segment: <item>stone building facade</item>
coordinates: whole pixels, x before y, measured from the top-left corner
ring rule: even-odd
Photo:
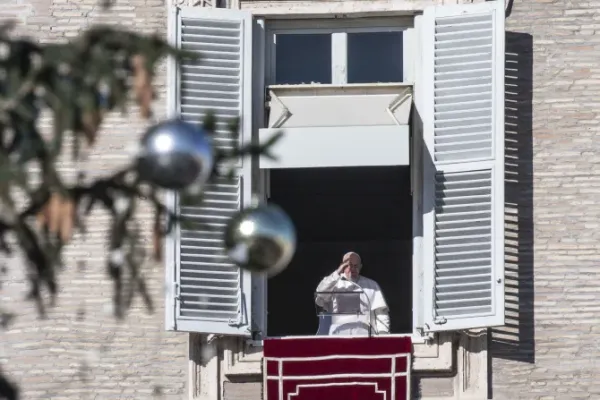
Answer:
[[[600,314],[595,287],[599,284],[598,260],[600,207],[597,200],[600,179],[593,169],[600,160],[593,142],[598,134],[600,104],[595,90],[600,88],[598,53],[599,3],[594,1],[540,0],[506,0],[506,219],[506,326],[492,330],[436,335],[430,344],[415,345],[414,393],[422,399],[592,399],[600,397],[598,379],[598,324]],[[24,399],[164,399],[257,400],[262,398],[261,349],[236,338],[165,331],[164,319],[164,266],[148,263],[146,272],[156,311],[149,314],[139,298],[124,322],[116,322],[111,313],[111,286],[104,272],[106,216],[95,212],[87,237],[78,237],[67,250],[65,268],[60,277],[61,292],[58,303],[45,320],[38,319],[32,304],[19,301],[26,291],[19,258],[6,260],[7,274],[2,278],[1,305],[18,316],[0,338],[0,368],[22,386]],[[109,13],[102,11],[95,0],[9,0],[0,5],[0,18],[18,19],[20,32],[45,42],[69,39],[96,22],[124,24],[141,32],[167,34],[167,4],[161,0],[118,0]],[[227,6],[249,10],[265,15],[331,13],[404,11],[409,15],[437,2],[433,0],[325,1],[233,0]],[[110,117],[86,168],[91,175],[108,171],[129,158],[126,147],[137,139],[130,133],[143,131],[145,123],[116,115]],[[156,80],[162,95],[155,109],[165,110],[166,79],[163,67]],[[76,167],[65,160],[64,171],[73,172]],[[148,222],[150,213],[141,211],[141,220]],[[213,7],[199,0],[188,5]],[[441,5],[458,2],[454,0],[438,0]]]

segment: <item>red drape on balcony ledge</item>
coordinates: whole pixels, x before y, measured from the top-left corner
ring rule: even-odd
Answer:
[[[411,337],[380,336],[368,338],[345,338],[329,337],[266,339],[264,343],[264,354],[267,400],[408,400],[410,396]]]

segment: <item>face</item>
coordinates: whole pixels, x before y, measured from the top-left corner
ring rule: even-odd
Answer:
[[[348,268],[344,271],[344,275],[349,279],[357,279],[359,275],[361,268],[361,262],[360,257],[356,254],[351,253],[351,254],[345,256],[343,261],[348,263]]]

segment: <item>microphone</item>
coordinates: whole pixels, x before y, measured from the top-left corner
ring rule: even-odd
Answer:
[[[342,280],[350,283],[361,291],[361,294],[365,294],[366,302],[368,307],[369,323],[369,337],[373,329],[375,329],[375,334],[379,334],[377,323],[380,323],[389,330],[390,326],[384,323],[375,314],[375,326],[372,325],[374,312],[371,308],[370,301],[363,288],[355,282],[349,279],[345,275],[341,275],[340,280]]]
[[[368,317],[368,336],[371,337],[372,331],[374,327],[372,325],[372,313],[370,300],[368,296],[362,287],[357,283],[352,280],[348,279],[343,273],[340,278],[340,280],[347,282],[348,282],[353,286],[359,289],[360,290],[359,299],[359,305],[360,303],[360,295],[365,295]]]
[[[370,301],[363,288],[355,282],[351,280],[347,279],[346,275],[342,275],[340,279],[349,282],[354,286],[360,289],[365,296],[368,307],[369,319],[369,338],[374,327],[376,334],[379,334],[377,323],[382,323],[383,326],[390,330],[390,326],[382,322],[375,314],[371,309]],[[375,326],[372,326],[373,315],[375,315],[375,322]]]
[[[359,289],[364,293],[364,289],[357,283],[352,280],[348,279],[345,275],[342,275],[340,279],[341,280],[345,281],[349,283],[355,287]],[[368,301],[368,298],[367,299]]]

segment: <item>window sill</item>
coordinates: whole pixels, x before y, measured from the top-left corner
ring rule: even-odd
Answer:
[[[405,337],[410,336],[413,344],[425,344],[430,343],[430,345],[438,343],[434,335],[432,339],[423,336],[416,332],[411,334],[389,334],[384,336],[392,336]],[[245,343],[248,346],[262,349],[263,345],[263,340],[252,340],[248,339]],[[278,339],[289,338],[314,338],[314,335],[308,336],[298,336],[292,336],[274,337]],[[322,336],[322,338],[330,338],[334,336]]]
[[[452,333],[442,333],[435,336],[432,342],[425,342],[420,335],[413,335],[413,371],[418,372],[428,371],[445,372],[451,371],[453,366],[452,347]],[[245,342],[244,351],[235,362],[227,368],[225,375],[231,377],[262,375],[263,340],[250,340]]]
[[[238,363],[233,366],[229,368],[225,374],[227,377],[231,377],[236,376],[234,377],[251,376],[262,376],[262,364],[260,360],[259,361]]]
[[[412,82],[392,82],[390,83],[380,82],[378,83],[370,83],[322,84],[318,83],[302,84],[276,84],[267,86],[269,90],[282,91],[286,90],[293,91],[320,91],[324,92],[328,91],[333,92],[336,94],[343,93],[344,91],[349,92],[363,90],[371,90],[400,89],[411,88],[415,84]]]
[[[413,370],[418,372],[423,371],[450,372],[453,366],[452,345],[452,332],[447,333],[442,333],[435,335],[434,340],[430,343],[425,342],[417,343],[413,342]]]
[[[238,342],[240,344],[236,351],[231,351],[224,356],[229,362],[225,369],[225,374],[227,378],[236,377],[260,377],[262,374],[262,365],[263,353],[262,342],[248,340],[242,343]]]

